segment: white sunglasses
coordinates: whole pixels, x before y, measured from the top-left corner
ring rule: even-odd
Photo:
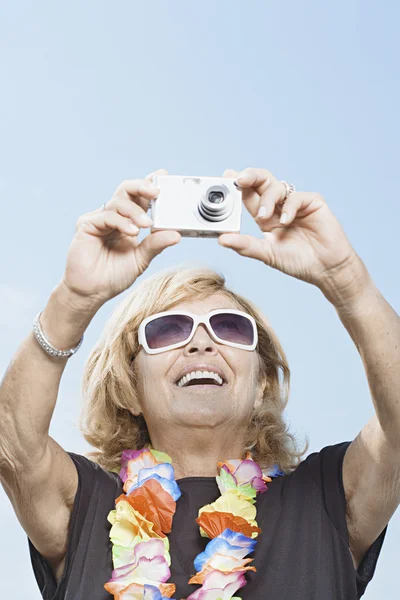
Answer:
[[[252,351],[257,347],[258,337],[256,322],[252,316],[242,311],[230,309],[218,309],[201,316],[185,311],[166,311],[154,314],[144,319],[139,326],[138,335],[138,341],[148,354],[155,354],[177,348],[185,345],[192,339],[199,324],[204,324],[213,340],[219,343],[245,350]]]

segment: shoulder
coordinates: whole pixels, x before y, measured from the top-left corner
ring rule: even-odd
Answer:
[[[312,452],[298,464],[294,470],[282,476],[274,477],[271,483],[267,484],[270,489],[280,490],[282,494],[305,496],[310,497],[312,491],[314,498],[320,501],[329,515],[334,514],[339,516],[334,520],[339,524],[339,528],[342,532],[345,507],[345,497],[343,485],[343,463],[346,452],[351,442],[345,441],[336,444],[324,446],[321,450]],[[338,515],[339,510],[342,517]]]
[[[84,489],[85,495],[93,493],[94,489],[108,490],[118,493],[122,488],[122,482],[117,473],[105,469],[95,462],[85,456],[84,455],[72,452],[67,452],[73,461],[77,470],[79,482],[79,489]]]
[[[321,485],[323,479],[327,477],[341,479],[341,474],[343,466],[344,456],[352,441],[345,441],[336,444],[324,446],[321,450],[312,452],[298,465],[294,472],[307,473],[311,476],[317,485]]]

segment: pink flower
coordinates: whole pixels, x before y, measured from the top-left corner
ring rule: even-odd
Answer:
[[[220,599],[225,600],[230,600],[231,598],[238,589],[246,585],[245,577],[243,572],[237,572],[225,574],[219,571],[212,571],[205,577],[203,586],[188,596],[187,600],[216,600]]]
[[[218,466],[226,472],[231,474],[237,486],[243,486],[250,485],[255,489],[257,493],[261,493],[267,490],[266,481],[271,481],[271,479],[264,475],[259,465],[250,458],[244,460],[236,459],[231,459],[224,462],[218,462]]]
[[[159,464],[157,460],[148,448],[143,448],[140,450],[134,450],[130,449],[122,451],[121,462],[122,467],[119,474],[122,481],[125,482],[128,478],[132,480],[136,481],[139,471],[143,468],[149,468]],[[129,474],[128,471],[128,464],[129,466]]]
[[[157,586],[167,581],[170,577],[170,570],[165,555],[165,547],[163,542],[159,539],[150,538],[149,540],[141,542],[134,547],[132,554],[132,562],[113,570],[111,580],[104,585],[105,589],[112,594],[121,593],[129,584],[136,583],[143,585],[145,584]]]

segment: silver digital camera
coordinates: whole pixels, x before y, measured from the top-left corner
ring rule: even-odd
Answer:
[[[176,230],[186,237],[217,237],[222,233],[240,233],[242,205],[242,190],[234,185],[235,178],[161,175],[155,175],[152,180],[155,186],[161,190],[159,196],[150,203],[152,223],[151,232],[162,230]]]

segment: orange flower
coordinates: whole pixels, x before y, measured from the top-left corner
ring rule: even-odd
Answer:
[[[134,547],[136,538],[139,537],[144,540],[154,537],[166,537],[162,535],[160,536],[154,529],[153,521],[146,519],[140,512],[135,510],[130,504],[126,495],[122,493],[116,500],[116,510],[110,511],[108,519],[112,526],[110,533],[110,537],[114,543],[128,547]]]
[[[232,573],[237,572],[243,573],[249,570],[256,572],[256,568],[253,566],[248,566],[247,564],[255,559],[249,558],[247,559],[236,559],[237,566],[230,566],[229,570],[223,571],[210,564],[205,565],[202,570],[192,577],[191,578],[188,583],[191,584],[203,584],[205,578],[209,573],[217,571],[228,574]]]
[[[171,531],[173,517],[176,510],[176,503],[168,492],[166,492],[160,483],[155,479],[149,479],[144,481],[142,485],[134,490],[129,496],[122,495],[135,510],[139,512],[144,518],[154,523],[154,531],[161,536]]]
[[[104,585],[104,587],[110,594],[114,595],[114,600],[129,600],[142,599],[144,592],[144,585],[133,583],[123,588],[122,589],[119,583],[109,582]],[[161,583],[157,586],[160,591],[162,596],[170,599],[175,592],[176,588],[175,584],[169,583]]]
[[[227,528],[251,538],[255,537],[253,533],[257,534],[261,532],[261,529],[248,523],[244,518],[231,514],[233,513],[219,512],[202,512],[200,516],[195,520],[206,533],[208,537],[213,538],[217,537],[219,535]]]

